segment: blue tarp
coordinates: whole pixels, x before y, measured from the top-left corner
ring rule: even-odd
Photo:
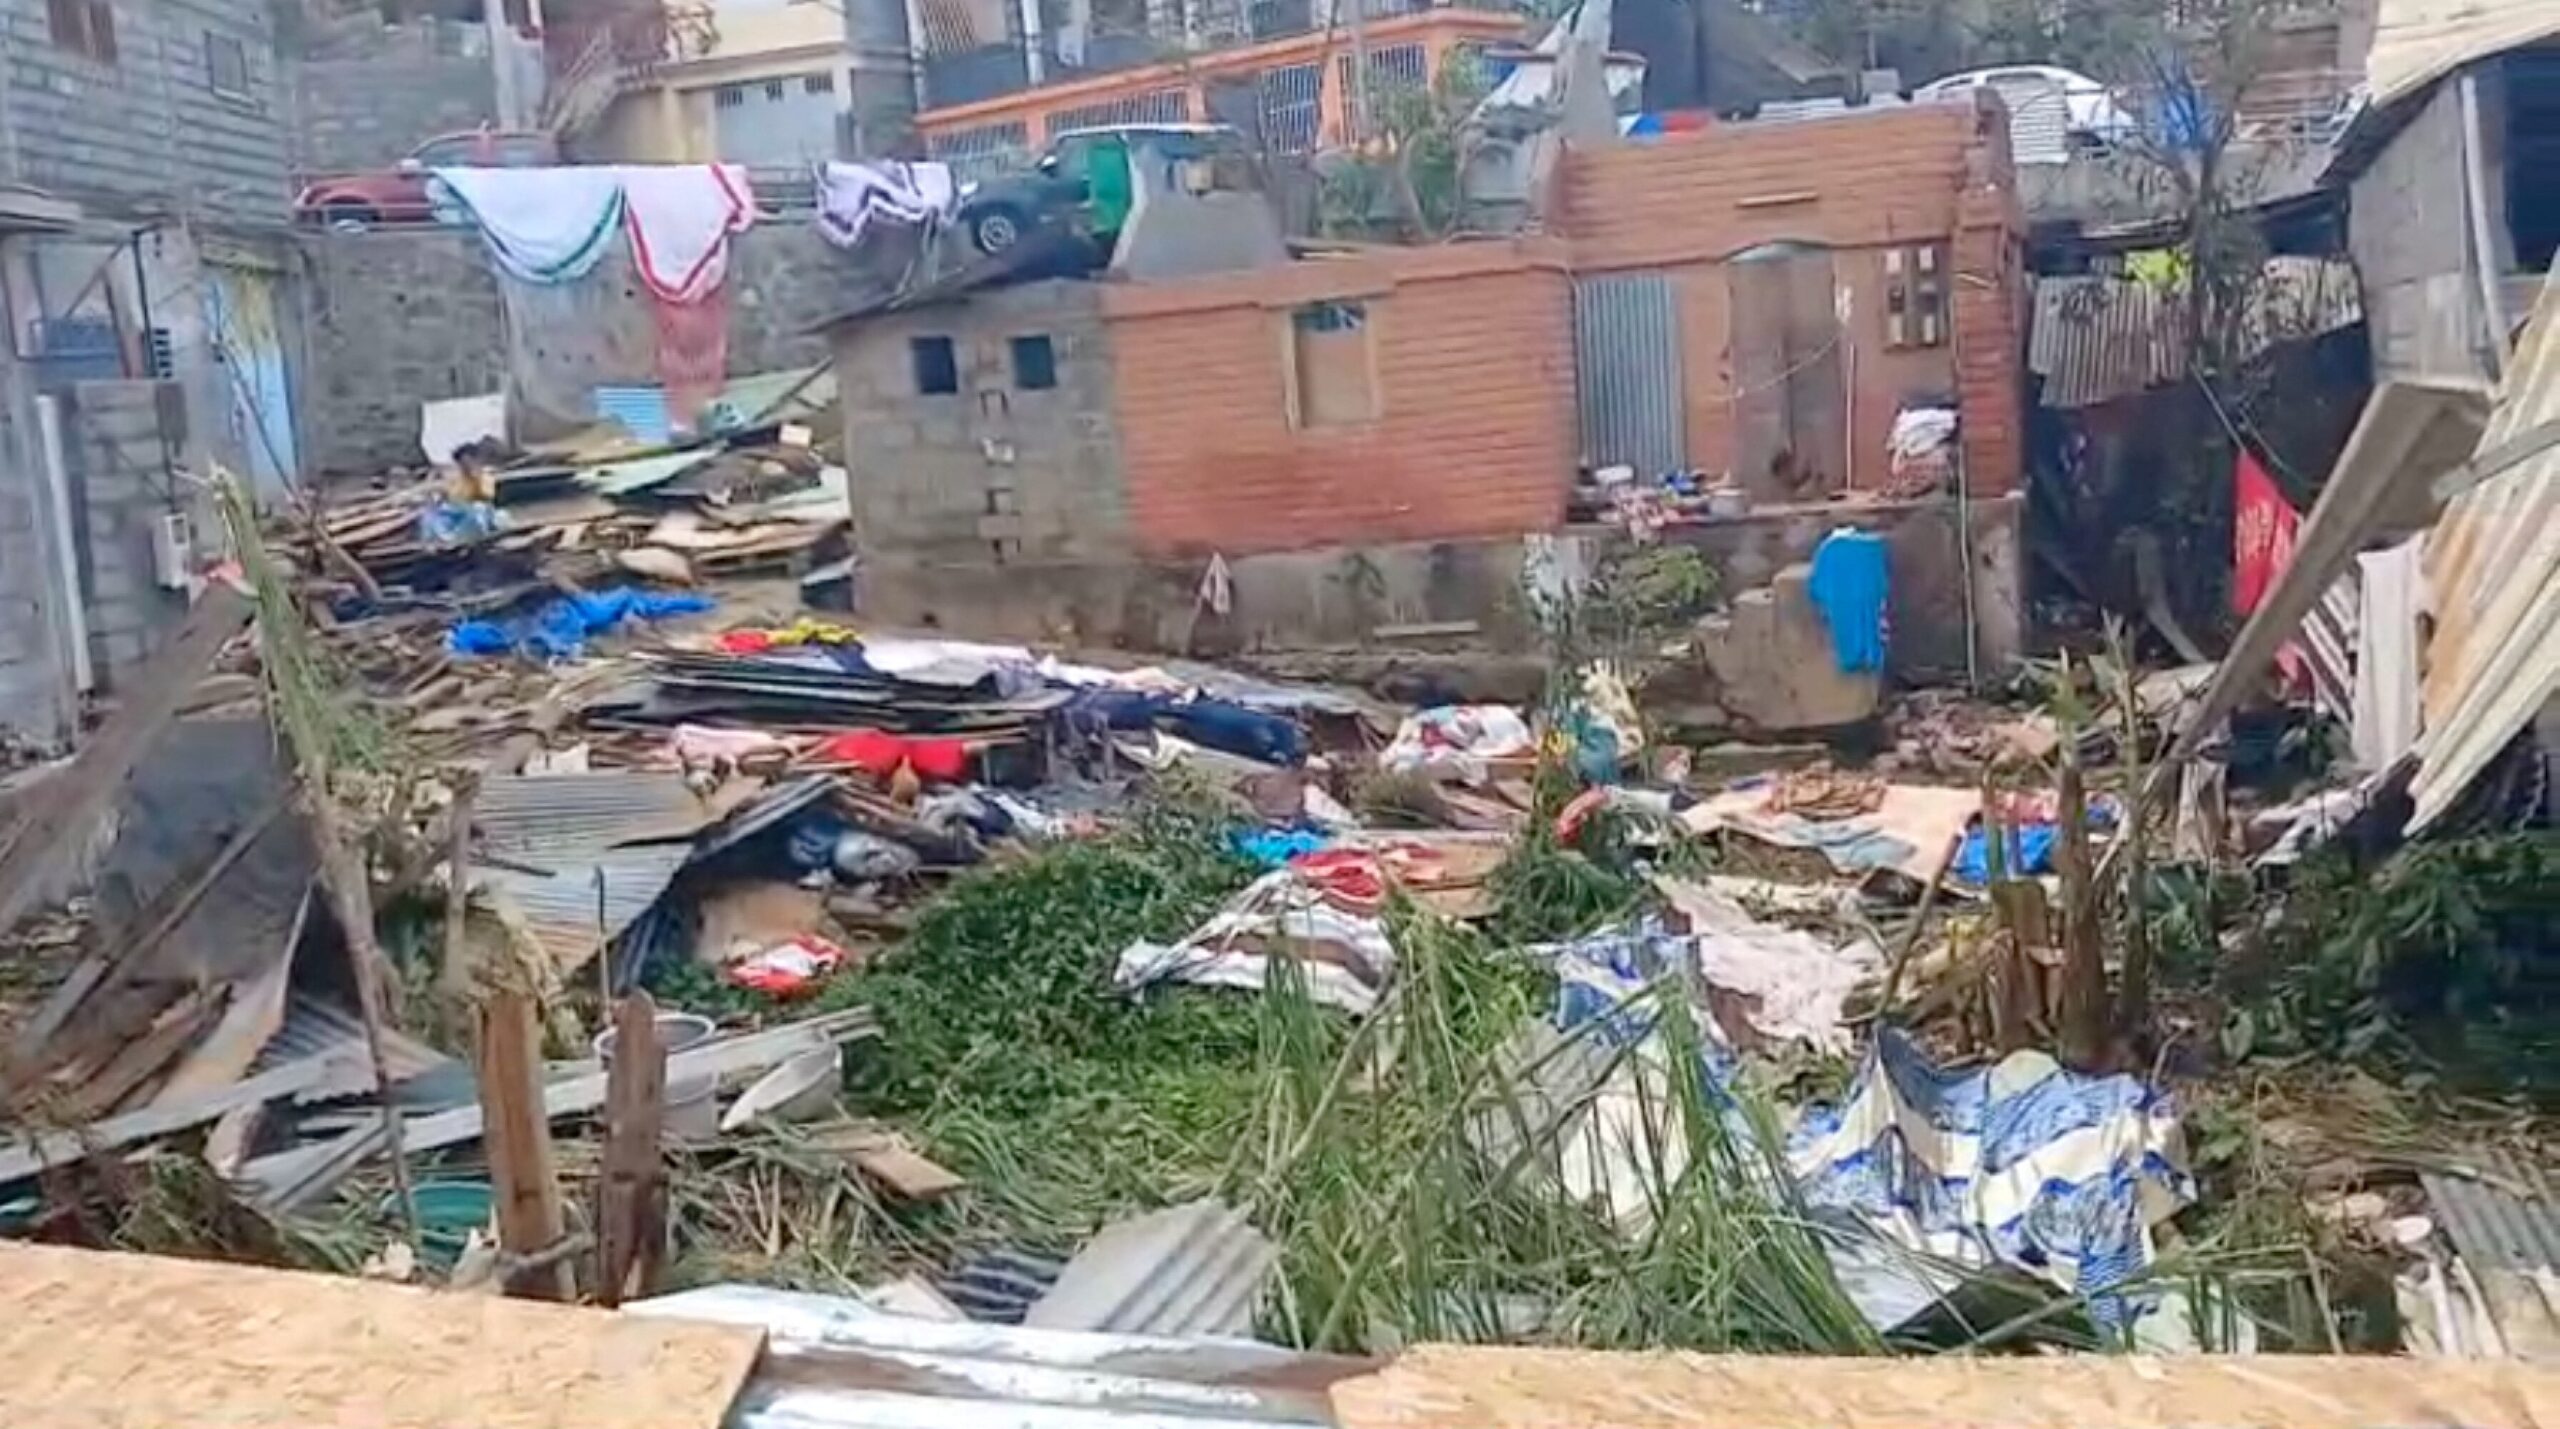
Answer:
[[[688,593],[662,594],[622,587],[600,592],[566,596],[550,601],[530,617],[504,622],[477,620],[460,622],[448,633],[449,650],[460,655],[499,655],[519,652],[545,660],[578,658],[583,653],[586,637],[615,628],[626,618],[648,621],[713,610],[715,603],[709,596]]]

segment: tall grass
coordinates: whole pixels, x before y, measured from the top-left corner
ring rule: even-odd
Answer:
[[[1414,1340],[1540,1340],[1591,1346],[1870,1353],[1885,1347],[1833,1273],[1821,1232],[1794,1202],[1766,1112],[1698,1074],[1699,1032],[1676,991],[1650,998],[1657,1041],[1644,1051],[1519,1034],[1544,1010],[1542,978],[1468,931],[1402,910],[1394,918],[1401,962],[1396,993],[1333,1055],[1311,1024],[1323,1015],[1284,980],[1262,1002],[1264,1093],[1257,1125],[1242,1136],[1229,1188],[1282,1247],[1282,1266],[1265,1328],[1277,1338],[1316,1349],[1375,1350]],[[1611,1146],[1642,1201],[1632,1216],[1572,1195],[1567,1162],[1597,1142]],[[1635,1108],[1612,1136],[1580,1124],[1603,1088]]]

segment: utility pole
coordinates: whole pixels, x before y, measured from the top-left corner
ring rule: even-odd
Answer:
[[[916,114],[919,106],[918,77],[907,0],[842,0],[841,11],[848,64],[848,105],[840,119],[837,148],[840,158],[917,157]]]

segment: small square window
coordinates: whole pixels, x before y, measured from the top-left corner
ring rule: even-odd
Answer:
[[[1355,302],[1325,301],[1297,308],[1290,315],[1287,344],[1289,413],[1292,425],[1301,429],[1358,423],[1376,419],[1380,409],[1373,338],[1365,305]]]
[[[832,94],[835,89],[834,75],[830,72],[803,76],[802,85],[804,93],[810,95]]]
[[[208,31],[205,35],[205,52],[208,86],[218,95],[240,98],[250,97],[250,70],[246,47],[239,39]]]
[[[742,87],[734,85],[718,87],[714,92],[713,104],[716,109],[733,109],[743,106],[745,99],[745,92]]]
[[[764,96],[768,102],[781,102],[785,97],[786,89],[783,80],[776,79],[765,81],[763,88]]]
[[[1038,391],[1055,389],[1057,382],[1054,349],[1049,335],[1014,336],[1009,342],[1014,386],[1019,390]]]
[[[56,46],[85,56],[102,64],[114,65],[118,58],[112,0],[48,0],[47,11],[49,36]]]
[[[911,360],[916,389],[920,395],[941,395],[956,394],[960,388],[955,346],[951,337],[929,336],[910,339]]]

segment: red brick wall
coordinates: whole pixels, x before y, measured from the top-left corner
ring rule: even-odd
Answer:
[[[1116,405],[1130,517],[1138,550],[1148,556],[1190,556],[1515,534],[1558,526],[1577,457],[1570,285],[1552,245],[1530,242],[1452,246],[1292,264],[1284,269],[1107,291],[1105,311],[1115,363]],[[1375,367],[1376,417],[1352,425],[1292,428],[1288,410],[1287,356],[1292,308],[1328,298],[1363,303]]]
[[[2022,353],[2015,292],[2019,224],[2008,171],[2005,125],[1996,109],[1929,104],[1792,123],[1730,125],[1643,142],[1569,151],[1560,182],[1561,214],[1575,272],[1652,269],[1672,275],[1682,316],[1684,408],[1690,461],[1703,471],[1724,472],[1734,464],[1733,374],[1726,258],[1760,244],[1798,241],[1832,248],[1836,283],[1852,302],[1841,375],[1854,394],[1847,479],[1864,488],[1882,479],[1891,418],[1903,397],[1955,392],[1965,417],[1968,476],[1979,494],[2013,489],[2019,478],[2018,391]],[[1936,348],[1887,348],[1884,250],[1923,243],[1947,244],[1952,343]]]

